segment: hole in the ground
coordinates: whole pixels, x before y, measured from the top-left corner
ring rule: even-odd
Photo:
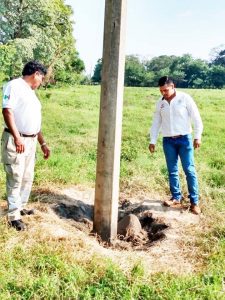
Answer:
[[[155,242],[160,241],[166,238],[165,230],[169,227],[162,218],[154,218],[152,213],[147,205],[135,205],[126,200],[119,206],[118,217],[118,239],[113,245],[114,248],[126,249],[130,248],[141,249],[148,247],[154,244]],[[61,202],[56,205],[54,203],[53,207],[54,211],[61,217],[69,219],[76,221],[73,223],[76,228],[83,231],[91,233],[93,225],[93,205],[87,204],[81,201],[76,201],[75,205],[66,204]]]

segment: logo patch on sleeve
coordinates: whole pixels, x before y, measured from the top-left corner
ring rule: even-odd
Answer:
[[[10,95],[4,95],[3,99],[5,100],[9,100],[10,99]]]

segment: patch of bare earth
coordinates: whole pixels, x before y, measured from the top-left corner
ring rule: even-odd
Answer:
[[[201,216],[194,215],[184,208],[176,208],[166,207],[162,205],[163,200],[159,197],[143,194],[136,194],[135,197],[128,197],[122,192],[120,197],[119,218],[120,223],[126,224],[128,229],[120,234],[114,244],[110,247],[100,241],[98,237],[92,233],[93,217],[94,189],[82,190],[76,187],[73,187],[62,190],[41,190],[34,192],[34,196],[35,202],[28,205],[35,209],[35,215],[22,218],[27,225],[27,229],[24,233],[19,233],[17,239],[23,239],[28,247],[38,239],[40,241],[63,241],[67,243],[68,249],[76,258],[85,259],[85,257],[99,256],[103,256],[111,259],[125,270],[131,269],[136,262],[141,262],[148,273],[158,272],[169,272],[182,274],[186,274],[197,270],[201,262],[196,256],[195,242],[199,231],[201,230]],[[1,217],[6,213],[5,207],[1,204]],[[8,247],[12,247],[13,243],[9,240]],[[130,224],[134,221],[135,225],[129,229]],[[141,223],[136,225],[136,218]],[[123,221],[125,216],[128,220],[128,224],[127,220]]]

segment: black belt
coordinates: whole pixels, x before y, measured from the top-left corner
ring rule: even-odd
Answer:
[[[173,136],[169,137],[174,139],[182,137],[182,135],[178,135],[177,136]]]
[[[29,135],[21,133],[19,133],[21,137],[33,137],[33,138],[37,136],[37,134],[33,134]],[[8,128],[4,128],[4,132],[5,131],[11,134],[10,130]]]

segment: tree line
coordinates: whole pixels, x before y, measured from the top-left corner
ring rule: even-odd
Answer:
[[[99,84],[101,81],[102,58],[98,60],[94,69],[94,73],[92,77],[84,75],[85,66],[83,61],[79,58],[79,54],[76,49],[76,44],[73,35],[72,8],[64,3],[64,0],[0,0],[0,82],[5,81],[20,76],[23,65],[29,60],[35,59],[45,64],[48,69],[46,80],[46,84],[59,82],[72,84],[76,83],[93,84]],[[125,86],[134,86],[149,87],[157,85],[158,78],[164,75],[169,75],[174,78],[177,87],[188,88],[223,88],[225,85],[225,45],[222,45],[212,50],[212,58],[209,62],[201,59],[194,59],[189,53],[182,56],[169,55],[163,55],[147,60],[141,60],[139,56],[135,55],[130,55],[126,57],[125,71]]]
[[[212,58],[209,62],[201,59],[195,59],[189,54],[185,54],[181,56],[170,55],[172,56],[163,55],[147,60],[141,60],[139,56],[135,55],[130,55],[126,56],[125,69],[125,78],[124,80],[125,86],[148,87],[153,87],[157,86],[158,79],[164,75],[168,75],[172,77],[176,83],[176,86],[182,88],[223,88],[225,85],[225,46],[221,45],[211,51],[211,56]],[[95,66],[93,75],[91,79],[93,83],[101,83],[101,77],[102,59],[99,59]]]

